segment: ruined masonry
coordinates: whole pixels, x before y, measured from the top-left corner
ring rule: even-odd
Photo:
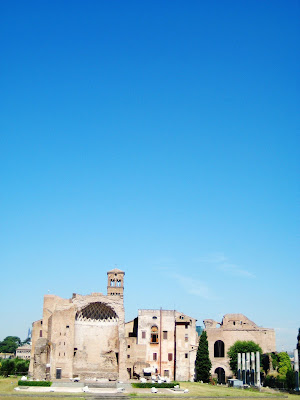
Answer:
[[[198,343],[195,319],[175,310],[138,310],[138,316],[133,320],[125,323],[123,298],[124,290],[124,272],[116,268],[107,272],[107,296],[97,292],[84,296],[74,293],[71,299],[64,299],[54,295],[44,295],[43,318],[33,323],[31,352],[29,374],[36,380],[74,379],[87,380],[125,381],[129,379],[157,375],[172,380],[193,381],[195,377],[195,362]],[[226,314],[221,323],[208,319],[204,321],[209,343],[209,352],[212,363],[212,377],[218,377],[218,381],[223,383],[231,375],[227,355],[228,348],[237,340],[252,340],[260,345],[264,352],[275,351],[275,333],[273,329],[261,328],[241,314]]]

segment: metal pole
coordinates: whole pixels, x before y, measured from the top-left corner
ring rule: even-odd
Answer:
[[[160,342],[159,346],[160,350],[160,359],[159,363],[160,367],[160,377],[162,376],[161,365],[161,359],[162,355],[161,354],[162,338],[162,308],[160,308]]]
[[[176,339],[177,341],[176,334],[176,313],[174,309],[174,381],[176,381]]]

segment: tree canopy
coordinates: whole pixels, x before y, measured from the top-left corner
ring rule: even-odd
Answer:
[[[206,331],[203,331],[200,337],[199,344],[197,352],[195,365],[196,373],[196,381],[198,381],[209,382],[210,376],[210,370],[212,365],[209,356],[208,344],[207,335]]]
[[[21,341],[19,337],[15,336],[8,336],[2,341],[0,341],[0,353],[15,353],[16,349],[21,345]]]
[[[279,362],[278,363],[278,371],[279,375],[286,377],[287,372],[292,370],[291,361],[289,355],[285,352],[282,352],[278,353]]]
[[[228,356],[230,360],[229,361],[230,367],[235,376],[236,374],[237,376],[237,365],[238,353],[256,352],[259,351],[261,355],[262,354],[262,350],[260,346],[254,342],[252,341],[236,341],[229,349],[227,353]]]

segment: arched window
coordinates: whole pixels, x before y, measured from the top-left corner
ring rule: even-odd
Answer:
[[[118,279],[117,281],[117,285],[115,286],[120,287],[121,287],[121,280]]]
[[[158,343],[158,327],[156,326],[152,326],[151,331],[151,343]]]
[[[115,281],[112,279],[111,278],[110,285],[111,287],[115,286]]]
[[[214,357],[224,357],[224,342],[220,340],[219,340],[214,343]]]

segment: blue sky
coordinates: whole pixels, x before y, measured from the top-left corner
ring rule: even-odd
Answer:
[[[20,1],[2,2],[0,12],[1,62],[0,128],[1,240],[0,340],[9,335],[17,335],[24,339],[32,322],[42,316],[43,295],[49,292],[68,298],[74,293],[106,292],[106,271],[116,266],[125,271],[125,304],[127,321],[136,316],[138,308],[175,308],[198,319],[200,325],[205,318],[220,320],[225,313],[243,313],[259,325],[276,328],[278,350],[293,350],[300,325],[299,302],[299,63],[300,6],[298,1],[150,1],[108,1]]]

